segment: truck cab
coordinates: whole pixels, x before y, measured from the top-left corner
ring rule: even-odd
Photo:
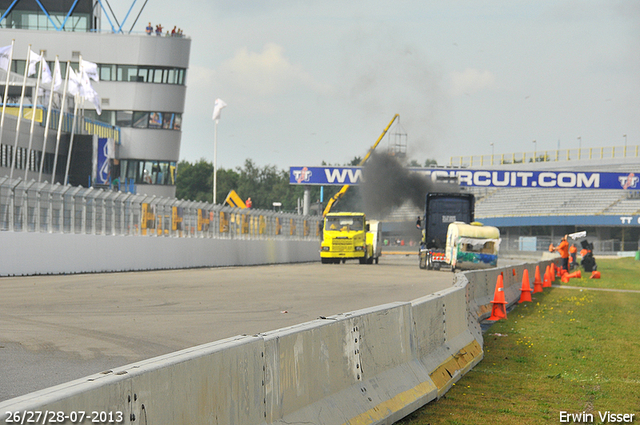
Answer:
[[[426,196],[425,215],[421,218],[423,235],[419,251],[419,265],[420,269],[438,270],[443,267],[448,267],[452,264],[447,261],[445,250],[449,225],[454,222],[460,222],[469,223],[474,221],[474,213],[475,199],[472,193],[428,193]]]
[[[337,213],[328,213],[325,217],[323,231],[323,239],[321,244],[320,255],[322,264],[345,262],[346,260],[357,259],[362,264],[377,262],[379,255],[374,248],[374,243],[379,246],[379,230],[376,230],[376,235],[371,235],[369,231],[370,225],[367,223],[365,214],[356,212],[341,212]]]

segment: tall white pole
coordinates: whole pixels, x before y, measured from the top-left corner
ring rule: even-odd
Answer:
[[[72,121],[72,126],[68,151],[67,161],[65,171],[65,176],[63,181],[63,185],[68,185],[68,179],[70,164],[71,157],[75,134],[76,128],[76,119],[78,111],[78,105],[82,96],[79,92],[78,94],[74,95],[74,109]],[[82,55],[79,58],[79,68],[78,75],[81,76],[83,71],[82,64]]]
[[[49,130],[51,113],[54,91],[55,85],[56,71],[60,67],[58,57],[57,55],[54,67],[54,71],[52,75],[52,79],[50,89],[50,93],[47,111],[46,124],[45,123],[44,138],[42,152],[41,162],[39,171],[38,182],[41,182],[42,174],[46,151],[47,139]],[[55,178],[55,171],[53,175]]]
[[[67,66],[66,70],[65,81],[63,89],[63,94],[59,114],[59,120],[56,139],[56,146],[54,154],[54,162],[53,167],[51,184],[54,185],[55,184],[55,180],[57,164],[58,154],[64,115],[64,111],[66,99],[66,94],[68,86],[70,63],[70,61],[67,61]]]
[[[74,95],[74,109],[72,123],[72,128],[70,137],[70,141],[68,150],[67,163],[66,162],[65,176],[63,181],[63,185],[68,185],[68,178],[72,151],[74,139],[76,123],[76,116],[78,111],[79,95]]]
[[[32,145],[34,129],[35,121],[35,117],[37,110],[37,103],[40,86],[40,83],[42,75],[42,70],[43,66],[42,62],[44,59],[42,56],[44,52],[41,49],[40,54],[41,58],[40,63],[40,67],[38,73],[36,84],[35,93],[32,93],[32,115],[31,120],[29,141],[28,145],[27,154],[27,163],[25,168],[24,181],[27,181],[27,177],[30,166],[30,161]],[[43,153],[44,156],[44,150]]]
[[[219,119],[215,119],[214,140],[214,148],[213,171],[213,204],[216,205],[216,201],[217,179],[217,131]]]
[[[11,50],[9,54],[9,58],[7,66],[6,78],[5,83],[3,99],[2,111],[0,121],[0,144],[2,139],[4,123],[5,113],[8,94],[9,83],[11,71],[11,67],[12,57],[14,45],[15,40],[12,39],[11,46]]]
[[[12,159],[10,173],[10,179],[12,179],[16,163],[19,137],[20,126],[22,119],[22,115],[26,85],[27,78],[30,60],[31,45],[29,44],[23,79],[21,94],[19,105],[19,109],[16,126],[16,132],[14,144],[14,148],[12,154]]]

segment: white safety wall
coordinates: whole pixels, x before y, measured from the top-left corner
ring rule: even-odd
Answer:
[[[51,233],[10,232],[0,232],[0,244],[2,251],[0,258],[0,276],[75,273],[108,272],[226,266],[238,266],[315,261],[319,258],[319,241],[310,240],[260,239],[171,238],[165,237],[115,236]]]

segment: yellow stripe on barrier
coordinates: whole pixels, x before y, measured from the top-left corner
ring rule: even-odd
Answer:
[[[469,366],[478,356],[483,356],[482,348],[476,340],[473,341],[455,354],[456,355],[451,356],[429,375],[439,390],[439,397],[440,395],[440,391],[448,387],[457,372],[463,370]]]
[[[399,411],[406,406],[424,397],[436,389],[432,382],[426,381],[409,390],[401,393],[390,399],[347,421],[344,425],[364,425],[378,422],[393,413]]]

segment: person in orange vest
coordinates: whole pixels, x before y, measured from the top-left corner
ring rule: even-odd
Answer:
[[[559,245],[553,249],[560,254],[562,261],[561,268],[569,272],[568,263],[569,265],[569,245],[567,241],[567,235],[564,235]]]
[[[570,248],[569,249],[570,258],[571,268],[572,269],[577,267],[577,249],[575,245],[576,244],[571,244]]]
[[[245,202],[245,206],[248,208],[252,208],[252,201],[250,196]]]

